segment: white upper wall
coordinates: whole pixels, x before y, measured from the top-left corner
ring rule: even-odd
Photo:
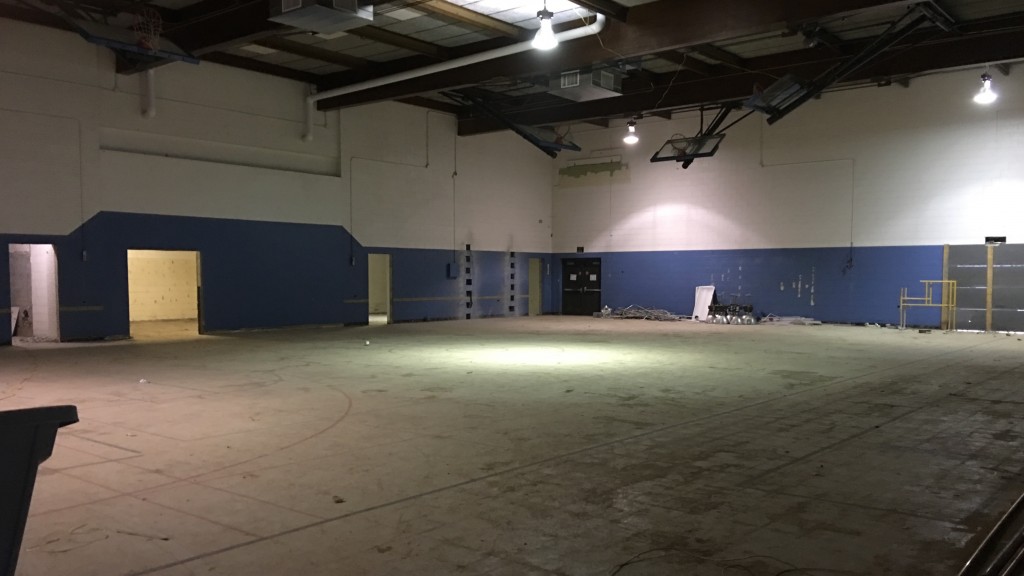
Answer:
[[[456,247],[469,243],[475,249],[533,252],[550,252],[552,225],[552,190],[550,176],[552,161],[548,156],[514,133],[507,131],[499,133],[459,138],[456,212],[459,216]]]
[[[0,233],[66,234],[100,210],[327,223],[324,206],[338,204],[336,115],[319,113],[315,119],[316,138],[313,143],[302,142],[305,84],[210,64],[172,64],[156,69],[156,117],[144,118],[140,112],[140,76],[116,76],[113,54],[72,34],[0,18],[0,196],[6,208],[0,212]]]
[[[140,112],[140,78],[115,75],[113,54],[70,33],[0,19],[0,233],[67,234],[100,210],[340,225],[349,227],[364,246],[420,248],[536,251],[661,250],[864,245],[908,245],[978,243],[987,235],[1024,236],[1017,214],[1024,208],[1024,76],[995,74],[999,101],[985,109],[969,101],[979,85],[980,69],[915,79],[908,90],[897,86],[826,94],[770,127],[754,116],[731,128],[716,157],[698,160],[686,171],[674,163],[648,163],[653,149],[676,133],[694,134],[699,120],[692,114],[669,121],[645,118],[640,125],[641,144],[630,148],[621,143],[622,128],[586,130],[575,126],[582,154],[562,153],[556,163],[510,132],[459,138],[451,115],[390,102],[316,115],[313,142],[302,141],[305,84],[211,64],[173,64],[156,69],[156,117],[144,118]],[[629,169],[577,177],[557,175],[557,168],[582,159],[621,159]]]
[[[172,64],[156,69],[156,115],[146,119],[141,113],[142,76],[117,76],[113,54],[71,33],[0,19],[0,203],[0,233],[66,234],[99,211],[113,211],[341,225],[351,228],[362,244],[385,247],[450,248],[471,241],[476,249],[549,251],[551,211],[550,159],[510,133],[457,139],[454,116],[411,106],[387,103],[315,115],[313,141],[302,141],[306,84],[212,64]]]
[[[988,235],[1005,235],[1011,240],[1024,238],[1024,225],[1018,216],[1024,207],[1024,81],[1020,74],[994,78],[1000,99],[990,107],[977,106],[970,99],[980,86],[980,69],[914,79],[909,89],[893,86],[832,93],[808,103],[770,127],[755,115],[730,128],[716,157],[696,160],[686,171],[673,162],[649,163],[650,155],[674,134],[694,135],[700,123],[692,113],[671,120],[643,119],[638,128],[642,142],[631,148],[620,142],[625,130],[622,126],[580,133],[575,139],[585,150],[581,153],[560,155],[558,166],[621,159],[629,169],[578,176],[554,174],[554,251],[572,251],[580,245],[591,251],[669,250],[831,246],[899,245],[978,244]]]
[[[443,113],[391,102],[340,110],[343,186],[351,191],[354,235],[365,245],[410,248],[462,249],[467,242],[476,250],[550,251],[551,189],[551,159],[514,134],[506,133],[458,138],[454,116]]]

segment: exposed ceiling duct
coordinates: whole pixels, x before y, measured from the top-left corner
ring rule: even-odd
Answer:
[[[367,1],[351,0],[270,0],[270,21],[300,29],[325,34],[332,34],[373,23],[373,4]]]
[[[457,58],[380,78],[356,83],[318,93],[309,97],[309,102],[313,103],[330,98],[429,75],[528,51],[533,49],[531,41],[525,41],[514,44]],[[597,13],[594,23],[555,34],[559,42],[565,42],[597,34],[603,30],[606,23],[606,17]]]
[[[1024,6],[1011,0],[821,0],[814,2],[787,0],[717,0],[712,3],[679,2],[675,0],[627,0],[549,1],[554,29],[564,44],[552,52],[534,51],[527,41],[535,35],[540,0],[397,0],[169,0],[0,0],[0,16],[77,32],[115,52],[117,74],[132,74],[178,60],[211,62],[291,79],[317,87],[306,107],[327,110],[391,100],[457,115],[460,136],[510,128],[468,101],[451,101],[443,93],[479,87],[481,97],[507,120],[519,126],[564,126],[578,121],[608,127],[611,121],[642,113],[669,117],[674,112],[743,101],[775,121],[824,90],[861,86],[906,85],[909,79],[938,70],[991,67],[1024,59]],[[593,33],[600,23],[569,30],[587,20],[593,9],[609,20],[599,37],[569,43],[569,39]],[[617,70],[623,76],[609,81],[593,70]],[[140,20],[156,33],[139,37]]]
[[[619,96],[622,96],[622,85],[623,73],[615,68],[590,69],[566,71],[562,73],[556,81],[556,85],[549,90],[550,93],[573,101],[580,102]]]

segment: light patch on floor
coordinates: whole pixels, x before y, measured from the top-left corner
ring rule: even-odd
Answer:
[[[198,336],[196,319],[179,319],[177,320],[164,320],[136,321],[131,323],[130,333],[133,339],[141,341],[162,342],[196,339]]]
[[[619,355],[609,351],[595,348],[587,349],[577,346],[548,347],[540,346],[521,345],[512,347],[502,347],[480,351],[476,350],[461,351],[461,355],[465,355],[471,362],[477,362],[513,368],[520,367],[546,366],[550,367],[561,366],[594,366],[620,360]],[[460,352],[454,350],[452,355],[459,356]]]
[[[340,328],[299,329],[185,337],[168,324],[128,342],[0,350],[0,409],[67,403],[78,405],[81,422],[60,431],[53,456],[41,466],[17,575],[371,574],[594,575],[813,574],[953,574],[1020,489],[1024,427],[1019,410],[1023,344],[1017,337],[917,332],[846,326],[724,326],[584,318],[534,317]]]

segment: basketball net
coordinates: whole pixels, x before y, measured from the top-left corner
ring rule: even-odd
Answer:
[[[151,8],[145,8],[135,14],[133,25],[133,30],[135,34],[136,43],[139,48],[151,54],[157,52],[160,46],[160,40],[162,29],[162,19],[159,12]]]

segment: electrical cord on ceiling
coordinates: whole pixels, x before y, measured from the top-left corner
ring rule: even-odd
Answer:
[[[601,37],[600,33],[594,34],[597,39],[601,48],[615,55],[619,58],[625,60],[627,57],[616,51],[612,49],[607,47],[604,43]],[[584,24],[585,25],[590,25],[587,21],[585,16],[581,14],[578,8],[574,7],[573,10]]]
[[[674,84],[679,74],[684,67],[687,56],[685,54],[683,62],[684,63],[680,63],[677,68],[668,85],[652,110],[657,110],[666,97],[669,92]]]

